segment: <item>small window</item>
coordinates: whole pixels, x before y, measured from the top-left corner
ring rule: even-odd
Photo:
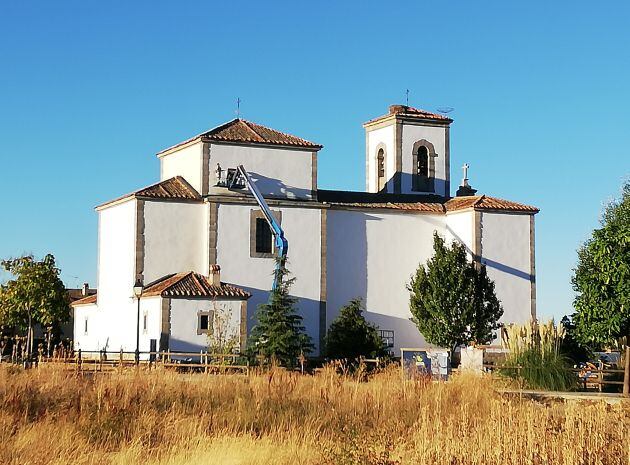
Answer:
[[[213,311],[202,311],[198,313],[198,320],[197,333],[198,335],[212,333],[212,319]]]
[[[386,349],[390,349],[394,347],[394,331],[392,330],[379,330],[379,334],[383,342],[384,348]]]
[[[377,166],[378,188],[379,191],[383,190],[385,186],[385,160],[384,149],[379,149],[377,157]]]
[[[147,313],[144,313],[143,318],[143,331],[146,335],[147,331],[147,323],[148,317]]]
[[[87,316],[84,320],[84,334],[87,335],[88,333],[88,320]]]
[[[264,218],[256,218],[256,249],[255,247],[256,253],[272,253],[272,239],[273,241],[271,230],[269,226]]]

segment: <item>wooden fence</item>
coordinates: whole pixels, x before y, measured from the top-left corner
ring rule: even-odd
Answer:
[[[50,357],[38,356],[37,365],[57,365],[78,371],[103,372],[121,370],[126,367],[132,367],[137,366],[147,370],[162,368],[210,373],[215,372],[232,372],[249,373],[250,366],[248,361],[242,354],[216,354],[203,351],[195,352],[162,351],[150,352],[140,352],[138,361],[136,363],[136,353],[121,351],[116,352],[106,351],[85,351],[79,350],[69,357]]]

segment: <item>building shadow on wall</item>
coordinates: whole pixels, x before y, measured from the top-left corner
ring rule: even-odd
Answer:
[[[498,271],[509,274],[528,281],[535,281],[535,277],[530,273],[518,269],[499,262],[483,257],[483,247],[482,249],[482,254],[480,258],[481,263],[489,268],[492,268]],[[446,229],[452,236],[456,240],[465,247],[467,253],[473,256],[475,255],[468,245],[464,242],[458,234],[453,231],[453,229],[446,225]]]
[[[312,196],[312,190],[290,186],[278,179],[268,177],[256,172],[249,172],[250,175],[256,184],[256,185],[266,197],[274,197],[302,199],[310,199]]]

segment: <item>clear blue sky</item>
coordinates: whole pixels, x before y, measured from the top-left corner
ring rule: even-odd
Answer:
[[[463,162],[471,164],[471,183],[483,193],[536,205],[543,211],[537,216],[538,311],[543,316],[570,314],[573,295],[569,281],[579,245],[597,224],[603,202],[618,194],[622,180],[630,174],[630,9],[628,2],[510,2],[428,1],[364,2],[192,2],[5,2],[0,4],[0,258],[30,252],[40,256],[49,252],[57,257],[67,286],[96,281],[97,220],[94,205],[158,180],[159,172],[156,151],[234,117],[235,99],[241,97],[243,117],[324,144],[320,157],[320,187],[359,190],[364,188],[364,133],[360,123],[385,112],[390,103],[404,103],[405,88],[410,90],[410,105],[432,110],[442,106],[453,107],[451,176],[458,181]]]

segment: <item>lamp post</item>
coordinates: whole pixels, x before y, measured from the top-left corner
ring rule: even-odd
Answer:
[[[143,283],[139,277],[133,287],[133,293],[137,300],[137,329],[136,340],[135,361],[136,365],[139,365],[140,355],[139,351],[140,325],[140,299],[142,295],[143,291]]]

